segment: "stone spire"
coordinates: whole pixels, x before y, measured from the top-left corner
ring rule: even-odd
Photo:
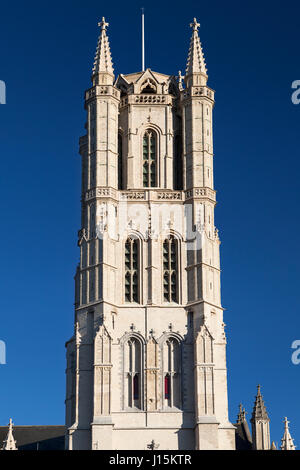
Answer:
[[[10,419],[9,423],[9,427],[7,436],[3,444],[2,450],[17,450],[16,442],[13,436],[13,426],[12,419]]]
[[[105,20],[104,16],[101,22],[97,24],[100,28],[100,34],[96,51],[92,75],[93,84],[111,83],[113,82],[114,74],[113,66],[108,37],[106,33],[107,27],[110,25]],[[107,80],[110,76],[111,80]],[[102,76],[102,79],[99,77]]]
[[[186,78],[195,75],[193,74],[201,75],[207,79],[207,72],[204,55],[202,47],[198,33],[198,29],[200,25],[194,17],[193,23],[189,24],[193,29],[188,56],[187,62],[186,73]]]
[[[289,429],[289,422],[287,419],[287,417],[285,417],[284,422],[285,428],[283,437],[281,440],[281,450],[295,450],[294,439],[291,437]]]
[[[257,419],[262,419],[270,421],[269,420],[269,419],[264,402],[261,393],[261,388],[259,384],[257,387],[257,394],[253,410],[252,417],[251,421]]]

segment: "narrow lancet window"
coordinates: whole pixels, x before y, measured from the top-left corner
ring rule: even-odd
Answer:
[[[163,362],[164,360],[164,407],[172,407],[181,408],[181,362],[180,345],[179,341],[175,338],[171,337],[165,342],[164,347]]]
[[[174,183],[174,189],[177,190],[182,190],[183,188],[183,173],[182,152],[182,136],[179,134],[177,134],[174,139],[174,162],[173,169],[174,179],[173,177]]]
[[[153,187],[157,186],[157,177],[156,173],[157,163],[157,140],[156,135],[152,130],[147,130],[144,135],[143,140],[143,187]]]
[[[139,302],[139,247],[138,240],[133,238],[128,238],[125,244],[125,298],[126,302]]]
[[[178,302],[178,282],[177,275],[178,269],[178,251],[177,240],[172,236],[165,240],[163,246],[163,283],[164,301],[169,302]]]
[[[165,379],[165,399],[168,400],[169,400],[170,396],[170,387],[171,383],[170,376],[169,374],[166,374]]]
[[[125,388],[125,406],[132,408],[136,408],[141,409],[142,405],[142,361],[142,351],[141,342],[136,338],[132,337],[125,344],[125,376],[127,379],[127,385]]]
[[[123,146],[122,135],[120,134],[118,134],[118,189],[121,190],[123,189]]]
[[[134,400],[139,400],[139,378],[138,374],[135,374],[133,381]]]

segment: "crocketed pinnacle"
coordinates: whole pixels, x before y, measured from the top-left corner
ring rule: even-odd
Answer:
[[[246,416],[245,407],[244,409],[241,403],[239,406],[239,412],[237,418],[237,423],[240,424],[246,421]]]
[[[259,419],[269,420],[269,419],[264,402],[261,393],[261,389],[260,385],[258,385],[257,390],[257,395],[256,397],[251,420],[252,421]]]
[[[9,427],[7,436],[3,444],[3,446],[2,450],[17,450],[16,442],[13,436],[13,426],[12,419],[10,419],[9,423]]]
[[[189,24],[193,29],[188,56],[186,71],[186,75],[190,75],[194,73],[200,73],[207,74],[207,72],[204,55],[202,47],[198,33],[198,28],[200,25],[194,17],[193,23]]]
[[[113,67],[110,49],[108,37],[106,33],[106,30],[109,25],[110,24],[105,22],[105,18],[103,17],[101,22],[97,24],[101,29],[100,35],[98,41],[95,57],[93,69],[93,76],[102,73],[108,73],[113,75]]]
[[[284,422],[285,426],[285,428],[283,437],[281,440],[281,450],[296,450],[295,448],[294,441],[291,436],[290,434],[289,427],[289,422],[285,416]]]

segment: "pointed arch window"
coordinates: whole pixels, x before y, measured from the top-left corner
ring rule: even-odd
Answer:
[[[153,187],[157,186],[157,136],[155,132],[151,130],[147,130],[144,135],[143,140],[143,187]]]
[[[129,237],[125,244],[125,298],[126,302],[139,302],[139,241],[135,238]]]
[[[123,189],[123,141],[122,136],[119,132],[118,137],[118,189],[121,190]]]
[[[175,236],[171,236],[163,242],[163,285],[164,301],[169,302],[178,302],[178,241],[173,237]]]
[[[177,338],[171,337],[164,343],[163,350],[163,374],[164,394],[163,392],[164,400],[164,407],[172,407],[181,408],[181,357],[180,344]]]
[[[142,409],[142,347],[141,342],[136,338],[132,337],[125,343],[125,376],[127,383],[125,391],[125,407]]]

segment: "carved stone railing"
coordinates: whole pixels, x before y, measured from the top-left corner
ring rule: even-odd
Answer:
[[[146,200],[146,195],[145,191],[122,191],[120,194],[120,200]]]
[[[216,200],[216,192],[210,188],[194,188],[189,190],[183,191],[161,190],[157,189],[133,190],[123,190],[119,191],[113,188],[105,188],[97,187],[86,192],[83,199],[88,202],[94,199],[103,198],[109,198],[118,201],[170,201],[184,201],[193,198],[199,199],[208,198],[215,202]]]
[[[120,94],[119,90],[118,90],[111,85],[97,85],[87,90],[85,94],[85,100],[87,101],[97,96],[106,95],[111,95],[119,99]]]
[[[160,200],[182,200],[183,198],[183,193],[179,191],[168,191],[166,192],[158,192],[157,195],[157,199]]]
[[[115,189],[111,188],[95,188],[90,190],[85,193],[85,201],[89,201],[92,199],[105,197],[110,198],[116,199],[117,197],[117,192]]]
[[[149,94],[141,94],[139,95],[135,95],[134,100],[135,103],[140,103],[159,104],[164,104],[167,102],[167,98],[165,95]]]
[[[185,198],[186,200],[192,198],[208,198],[214,201],[216,201],[216,192],[210,188],[206,188],[208,187],[204,188],[195,188],[188,190],[185,191]]]
[[[214,100],[214,90],[210,89],[209,87],[203,86],[193,86],[190,88],[186,89],[182,91],[182,96],[185,100],[185,98],[189,98],[191,96],[207,97],[211,100]]]

